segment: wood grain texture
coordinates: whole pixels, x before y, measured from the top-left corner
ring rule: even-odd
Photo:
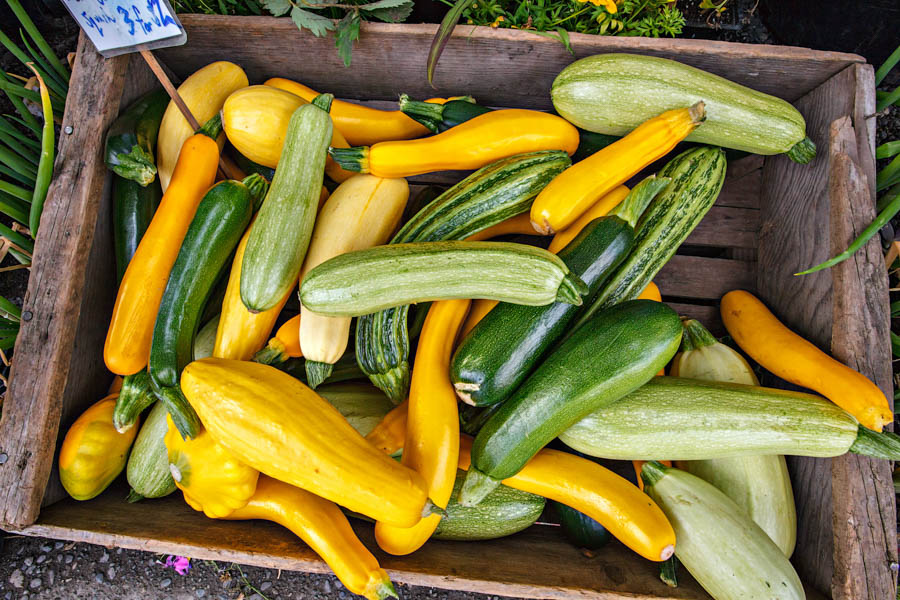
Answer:
[[[663,296],[663,300],[681,316],[692,318],[697,320],[707,328],[714,336],[719,337],[727,334],[723,324],[718,306],[702,305],[680,302],[671,302],[667,300],[664,291]]]
[[[681,298],[691,298],[718,301],[726,292],[737,289],[755,290],[757,264],[752,262],[692,256],[676,255],[661,270],[653,280],[666,295]]]
[[[446,46],[436,71],[435,82],[440,95],[470,94],[486,105],[550,108],[549,86],[561,68],[579,58],[603,52],[630,52],[671,58],[727,77],[758,90],[794,100],[849,65],[866,61],[856,55],[775,46],[747,45],[703,40],[631,38],[570,34],[574,57],[559,42],[523,31],[459,25]],[[158,50],[157,54],[182,77],[209,63],[222,58],[223,39],[229,42],[228,58],[243,67],[255,84],[274,76],[294,78],[321,92],[330,92],[340,97],[394,100],[403,92],[419,99],[436,95],[425,79],[425,61],[437,25],[364,23],[361,28],[359,44],[354,51],[352,68],[345,68],[333,48],[333,38],[317,38],[308,32],[299,32],[290,20],[261,17],[232,18],[219,16],[185,14],[181,20],[191,44]],[[491,77],[473,77],[473,57],[479,57],[478,72],[490,71]],[[304,55],[316,60],[296,60]]]
[[[896,598],[896,574],[890,566],[897,561],[897,534],[895,521],[881,516],[897,514],[890,462],[851,454],[832,460],[833,525],[835,540],[832,591],[835,600]],[[875,381],[889,399],[893,394],[891,362],[888,276],[882,262],[881,247],[877,236],[849,259],[832,268],[834,291],[834,320],[831,349],[834,357]],[[849,117],[842,117],[831,124],[828,190],[830,201],[831,253],[836,254],[844,250],[876,216],[868,179],[855,161],[863,154]]]
[[[62,127],[70,125],[75,129],[60,140],[54,179],[48,192],[22,314],[31,313],[32,319],[23,322],[18,336],[8,392],[0,425],[0,450],[10,457],[0,468],[0,525],[20,526],[32,523],[37,516],[51,470],[64,395],[85,284],[86,265],[94,239],[98,211],[104,196],[105,166],[102,160],[103,133],[118,113],[128,56],[104,60],[85,37],[81,35]],[[87,387],[99,387],[101,383],[95,380],[83,382]],[[101,354],[84,358],[102,363]]]
[[[432,541],[410,557],[390,557],[377,549],[371,525],[354,522],[354,528],[396,582],[526,598],[584,599],[709,600],[704,591],[681,569],[678,589],[669,588],[658,579],[658,566],[637,556],[618,543],[607,545],[591,560],[565,541],[557,528],[536,526],[509,539],[474,543]],[[234,522],[210,520],[186,506],[179,492],[162,499],[130,504],[123,501],[128,489],[119,484],[90,502],[66,500],[44,509],[38,522],[21,533],[169,554],[185,555],[197,559],[223,560],[272,568],[327,573],[328,568],[307,546],[283,528],[264,521]]]

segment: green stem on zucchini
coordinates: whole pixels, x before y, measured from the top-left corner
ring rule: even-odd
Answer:
[[[323,382],[326,380],[333,370],[333,364],[309,360],[305,360],[305,367],[307,378],[307,384],[310,388],[315,389]]]
[[[682,318],[682,323],[684,331],[682,338],[681,352],[691,351],[702,347],[711,346],[719,343],[717,339],[698,321],[694,319]]]
[[[145,497],[137,492],[132,488],[126,498],[126,502],[130,503],[134,503],[143,500]]]
[[[164,386],[154,386],[154,392],[160,401],[164,403],[178,431],[183,439],[193,439],[200,432],[202,425],[195,411],[179,388]]]
[[[439,133],[438,125],[443,119],[443,114],[444,106],[440,104],[411,100],[407,94],[401,94],[399,102],[399,107],[400,111],[417,121],[434,133]]]
[[[446,510],[437,505],[429,498],[426,502],[422,512],[422,517],[423,519],[435,514],[442,516],[442,517],[446,515]]]
[[[334,98],[333,94],[327,93],[323,93],[315,97],[311,103],[315,106],[329,113]]]
[[[563,279],[558,290],[556,301],[563,302],[577,306],[581,306],[583,302],[582,296],[588,293],[589,289],[582,279],[573,273],[568,271]]]
[[[667,585],[674,588],[678,586],[677,579],[677,568],[679,563],[677,558],[673,555],[668,559],[660,564],[660,579]]]
[[[269,183],[261,174],[253,173],[241,181],[245,186],[249,188],[251,195],[253,207],[253,212],[256,212],[259,208],[269,189]]]
[[[399,597],[391,581],[387,579],[379,584],[376,590],[376,595],[379,600],[384,600],[387,598],[399,598]]]
[[[620,204],[608,214],[621,218],[635,230],[639,219],[654,198],[671,182],[671,178],[652,175],[643,180],[634,187]]]
[[[133,426],[141,412],[157,400],[151,389],[150,377],[146,368],[136,373],[125,377],[115,405],[113,416],[113,423],[116,430],[120,433],[126,432]]]
[[[334,160],[342,169],[350,171],[367,173],[369,169],[369,146],[357,146],[359,147],[341,148],[330,147],[328,151],[330,155]]]
[[[214,140],[217,139],[223,128],[221,114],[217,113],[199,128],[195,133],[198,134],[202,134],[207,136]]]
[[[143,186],[149,185],[155,178],[157,171],[153,155],[149,154],[142,148],[136,144],[132,146],[129,153],[120,153],[116,155],[117,164],[110,166],[111,170],[122,177],[131,178]]]
[[[787,156],[793,161],[802,164],[807,164],[816,156],[816,147],[814,143],[809,137],[805,137],[804,139],[797,143],[787,152]]]
[[[653,486],[664,476],[668,467],[657,461],[648,461],[643,466],[641,472],[641,476],[644,482],[645,486]]]
[[[896,434],[888,432],[876,432],[860,425],[859,428],[858,436],[849,449],[852,453],[893,461],[900,460],[900,437]]]
[[[259,363],[269,365],[277,365],[286,361],[288,357],[284,351],[284,346],[282,342],[276,338],[271,338],[266,346],[255,354],[252,360]]]
[[[480,471],[473,466],[470,466],[459,495],[458,502],[461,506],[468,507],[476,506],[489,494],[501,484],[501,480],[492,477]]]

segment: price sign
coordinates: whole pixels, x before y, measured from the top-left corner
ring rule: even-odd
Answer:
[[[125,53],[184,44],[188,38],[167,0],[61,0],[92,42],[100,54],[107,58]]]

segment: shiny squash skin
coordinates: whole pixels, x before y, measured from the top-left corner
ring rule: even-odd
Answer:
[[[126,270],[118,291],[104,348],[104,359],[108,370],[120,375],[131,375],[143,369],[148,363],[156,317],[168,279],[186,233],[197,208],[205,193],[213,184],[217,171],[219,152],[217,143],[202,133],[189,137],[181,151],[170,185]]]
[[[548,248],[550,252],[557,253],[567,245],[593,220],[607,215],[620,204],[628,195],[631,189],[622,185],[615,188],[602,197],[574,222],[564,229],[555,233]],[[531,225],[530,215],[527,215],[529,219]],[[532,233],[540,233],[536,231]]]
[[[128,454],[139,428],[134,426],[124,433],[118,433],[113,425],[113,414],[117,394],[112,394],[98,401],[79,416],[69,429],[62,443],[59,459],[59,469],[60,479],[64,488],[71,497],[77,500],[88,500],[95,497],[105,490],[126,466]]]
[[[387,454],[392,455],[402,450],[405,443],[409,403],[408,398],[388,412],[366,437],[369,442]]]
[[[191,440],[183,440],[170,417],[167,416],[168,429],[164,440],[168,451],[169,465],[176,487],[182,491],[187,505],[211,518],[223,518],[235,510],[246,505],[255,492],[258,482],[259,472],[240,461],[204,430]]]
[[[427,513],[427,486],[420,475],[393,460],[366,441],[333,406],[295,378],[270,366],[249,362],[207,358],[192,363],[182,372],[181,387],[211,435],[240,460],[268,475],[305,489],[354,511],[400,527],[412,527]]]
[[[447,508],[456,478],[459,450],[459,416],[455,391],[450,381],[450,363],[457,334],[469,310],[471,300],[438,301],[431,305],[420,336],[411,382],[408,405],[406,435],[402,463],[422,475],[428,485],[429,498],[441,508]],[[442,517],[435,514],[424,518],[412,528],[398,528],[379,522],[375,525],[375,537],[378,544],[384,551],[396,555],[409,554],[419,549],[434,533]]]
[[[763,303],[750,293],[742,290],[728,292],[721,300],[721,313],[726,329],[741,349],[767,370],[789,382],[818,392],[854,416],[863,426],[878,432],[893,421],[893,413],[883,392],[867,377],[829,356],[785,326]]]
[[[245,73],[238,65],[225,61],[218,61],[205,66],[188,77],[178,88],[179,94],[201,126],[218,113],[229,95],[236,90],[246,87],[249,83]],[[173,101],[170,100],[162,119],[157,140],[157,166],[159,179],[163,192],[167,191],[173,177],[183,144],[195,132]],[[220,143],[224,143],[224,136],[219,136]]]
[[[396,597],[390,579],[377,560],[360,541],[351,527],[347,518],[335,504],[304,490],[263,475],[259,479],[255,492],[246,505],[232,512],[224,518],[232,520],[264,519],[280,524],[298,536],[329,565],[335,574],[350,592],[363,596],[369,600],[379,600],[392,596]]]

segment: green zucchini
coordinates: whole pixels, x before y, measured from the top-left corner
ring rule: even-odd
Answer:
[[[172,493],[176,487],[169,468],[168,455],[164,440],[168,427],[166,417],[168,413],[164,404],[158,402],[151,410],[137,435],[128,460],[126,474],[131,490],[127,501],[132,502],[145,498],[159,498]]]
[[[665,263],[669,261],[678,248],[713,205],[724,183],[726,162],[722,149],[708,147],[700,147],[685,151],[671,160],[657,175],[672,180],[652,201],[638,223],[634,246],[630,254],[603,286],[588,309],[582,313],[572,329],[576,330],[598,311],[618,303],[638,297]]]
[[[845,411],[821,397],[798,392],[737,384],[668,377],[656,377],[615,404],[594,411],[561,433],[559,437],[564,443],[578,451],[595,457],[624,460],[650,460],[662,456],[672,460],[699,460],[754,455],[777,454],[819,457],[832,457],[851,452],[894,460],[900,458],[897,435],[868,431]]]
[[[439,540],[470,541],[494,539],[515,534],[533,525],[542,513],[546,502],[543,497],[501,485],[490,493],[479,505],[472,507],[461,506],[456,500],[462,485],[465,473],[461,469],[457,474],[451,499],[446,508],[446,512],[432,537]]]
[[[195,337],[193,347],[193,359],[197,360],[211,356],[214,348],[219,318],[218,314],[200,328]]]
[[[646,493],[659,505],[673,526],[677,539],[675,555],[702,587],[716,600],[742,600],[751,599],[804,600],[806,596],[801,581],[788,559],[759,526],[733,501],[712,485],[695,476],[675,468],[666,467],[658,462],[647,462],[642,471]]]
[[[333,129],[329,112],[333,95],[323,93],[311,103],[299,107],[290,118],[280,159],[268,194],[250,231],[241,268],[240,292],[242,301],[250,311],[259,312],[273,308],[296,284],[309,243],[318,208],[318,204],[324,177],[324,169]]]
[[[578,127],[605,134],[625,135],[643,122],[668,110],[690,106],[701,100],[706,104],[707,118],[703,125],[689,135],[687,140],[765,155],[784,153],[797,162],[808,163],[815,155],[815,146],[806,135],[804,118],[791,104],[773,96],[756,91],[702,70],[665,58],[619,53],[608,53],[587,57],[574,62],[561,71],[553,82],[551,96],[556,112]]]
[[[158,181],[154,181],[143,187],[136,182],[113,174],[112,183],[113,213],[113,236],[118,282],[122,279],[129,263],[152,219],[162,197],[162,191]]]
[[[460,240],[509,218],[528,211],[535,197],[554,177],[571,165],[569,157],[562,151],[542,151],[519,155],[498,161],[475,172],[433,200],[404,225],[392,240],[391,244],[448,240]],[[356,338],[356,355],[360,367],[375,385],[397,404],[406,398],[409,385],[409,339],[407,327],[408,306],[403,306],[360,317],[357,321]]]
[[[553,501],[552,506],[559,520],[562,531],[566,538],[576,547],[591,550],[596,550],[606,545],[612,537],[608,530],[600,523],[577,510],[559,502]]]
[[[365,380],[366,376],[359,368],[354,352],[347,352],[335,363],[331,373],[326,379],[324,383],[328,384],[356,380]],[[303,382],[306,383],[306,378],[305,359],[301,358],[289,358],[285,361],[280,363],[274,363],[270,365],[289,374]]]
[[[138,372],[124,377],[122,387],[116,400],[113,416],[114,426],[118,432],[123,433],[132,427],[141,413],[157,400],[151,388],[150,378],[146,368]]]
[[[193,346],[201,314],[214,286],[250,221],[254,198],[264,192],[266,180],[254,173],[242,182],[230,180],[218,183],[209,190],[199,204],[172,269],[161,302],[154,329],[148,366],[152,388],[157,397],[165,404],[179,432],[186,438],[194,438],[200,427],[199,419],[179,388],[179,377],[184,367],[193,360]]]
[[[544,446],[583,417],[620,399],[648,381],[673,357],[680,343],[682,331],[679,315],[665,304],[649,300],[636,300],[617,305],[598,314],[555,350],[483,426],[473,442],[472,461],[460,499],[464,505],[475,505],[502,480],[514,475]]]
[[[482,406],[502,402],[517,389],[577,314],[578,308],[570,304],[558,303],[538,307],[501,303],[489,312],[458,346],[451,364],[451,379],[460,399],[471,405]],[[668,180],[649,178],[633,189],[612,215],[593,220],[557,256],[588,285],[587,299],[592,297],[610,274],[632,248],[634,237],[634,225],[653,196],[668,184]]]
[[[386,245],[346,253],[323,262],[305,275],[300,290],[301,304],[312,312],[328,316],[354,317],[412,303],[445,299],[483,298],[534,306],[547,305],[557,300],[579,306],[587,287],[558,257],[541,248],[505,242],[482,242],[448,241]]]
[[[320,395],[333,405],[362,436],[368,435],[390,410],[394,408],[393,403],[379,390],[367,382],[346,382],[323,385],[316,388],[316,393]]]
[[[159,88],[144,95],[128,107],[110,126],[107,132],[104,158],[108,167],[119,176],[145,187],[155,180],[157,170],[154,159],[156,142],[162,118],[169,102],[169,96],[163,89]]]

